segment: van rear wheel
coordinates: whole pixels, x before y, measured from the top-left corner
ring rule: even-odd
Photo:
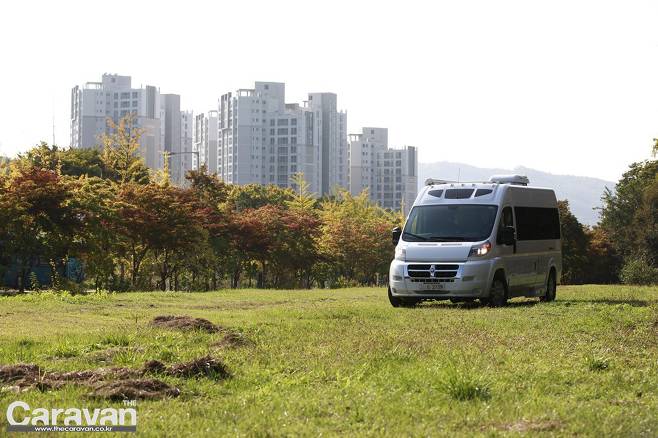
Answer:
[[[555,271],[551,270],[547,280],[546,287],[546,292],[544,296],[540,297],[540,301],[547,302],[553,302],[556,298],[556,288],[557,288]]]

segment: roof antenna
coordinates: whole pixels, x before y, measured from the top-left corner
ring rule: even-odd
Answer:
[[[460,178],[461,168],[458,168],[458,175],[457,180],[458,184],[460,182]]]

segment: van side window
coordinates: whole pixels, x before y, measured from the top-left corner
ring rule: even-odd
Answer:
[[[559,213],[557,208],[519,207],[514,208],[517,225],[517,240],[541,240],[560,239],[560,230]]]
[[[510,207],[505,207],[502,212],[501,228],[502,227],[512,227],[514,226],[513,221],[513,215],[512,208]]]
[[[513,212],[511,207],[505,207],[502,211],[501,218],[498,230],[497,237],[497,241],[500,242],[501,238],[502,229],[506,227],[514,227],[513,218]]]

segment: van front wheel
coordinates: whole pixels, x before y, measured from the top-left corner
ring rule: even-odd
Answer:
[[[391,290],[389,285],[388,291],[388,295],[389,301],[392,306],[397,308],[402,306],[402,300],[399,298],[392,295]]]
[[[507,305],[507,294],[506,285],[503,279],[499,276],[494,278],[490,291],[490,294],[487,303],[490,307],[501,307]]]
[[[410,298],[396,297],[392,295],[391,290],[389,285],[388,291],[388,295],[389,301],[392,306],[396,308],[401,307],[413,307],[420,302],[419,300],[414,298]]]

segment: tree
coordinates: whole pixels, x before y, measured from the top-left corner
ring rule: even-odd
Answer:
[[[639,252],[645,252],[649,249],[641,242],[647,242],[647,217],[641,220],[637,218],[638,212],[645,212],[641,214],[649,214],[645,203],[650,203],[650,195],[644,195],[655,182],[658,175],[658,160],[630,164],[630,170],[625,172],[617,185],[614,193],[609,190],[604,193],[601,214],[601,226],[609,237],[615,250],[624,258],[629,257]],[[643,223],[645,227],[639,226],[638,220]]]
[[[588,250],[585,283],[606,284],[619,283],[619,270],[621,266],[621,258],[615,250],[605,230],[600,226],[595,226],[586,231],[589,243]]]
[[[101,139],[103,147],[101,157],[104,167],[110,171],[111,175],[104,175],[104,177],[110,178],[121,184],[132,182],[144,184],[149,182],[149,171],[142,159],[137,155],[140,147],[140,139],[143,133],[143,129],[134,126],[134,116],[128,114],[116,124],[109,118],[107,122],[113,133],[102,135]]]
[[[118,276],[116,271],[121,242],[116,233],[117,225],[117,196],[118,186],[109,180],[96,177],[89,177],[83,176],[73,181],[74,199],[82,215],[84,227],[80,235],[80,245],[78,254],[84,261],[85,274],[88,278],[93,279],[93,284],[96,289],[121,290],[127,289],[123,274]],[[123,266],[119,265],[120,272],[124,272]]]
[[[247,184],[242,186],[236,185],[232,185],[227,201],[232,211],[239,211],[247,209],[253,209],[268,205],[284,205],[294,199],[294,193],[291,189],[270,185]]]
[[[336,200],[322,200],[320,213],[321,223],[318,244],[320,254],[330,272],[325,272],[325,279],[335,282],[342,277],[348,282],[357,282],[369,284],[375,283],[378,274],[385,277],[394,249],[390,239],[390,230],[398,224],[395,214],[384,210],[371,203],[366,191],[355,197],[346,191],[338,192]]]
[[[9,175],[10,165],[11,160],[9,158],[2,156],[0,156],[0,177]]]
[[[103,178],[104,177],[109,177],[113,174],[112,170],[106,167],[99,150],[95,148],[82,148],[78,149],[70,148],[59,152],[59,160],[61,168],[61,174],[76,177],[83,176]]]
[[[568,284],[581,284],[585,281],[587,268],[589,264],[588,255],[588,249],[589,243],[586,229],[570,211],[568,200],[560,200],[558,204],[562,242],[562,262],[563,268],[562,277],[562,281]]]
[[[303,172],[298,172],[291,177],[294,193],[292,200],[286,201],[287,206],[292,209],[302,211],[313,211],[317,201],[316,200],[309,191],[309,184],[304,177]]]
[[[159,278],[159,287],[163,290],[169,289],[169,281],[179,268],[184,264],[186,255],[203,249],[207,241],[207,235],[198,222],[192,207],[193,203],[191,190],[153,184],[142,185],[134,183],[126,183],[120,189],[118,199],[119,203],[118,214],[118,232],[124,242],[125,253],[131,267],[131,283],[133,288],[138,287],[143,260],[150,254]]]
[[[216,289],[218,280],[227,272],[234,273],[237,267],[233,261],[236,255],[236,249],[230,245],[229,233],[231,229],[231,212],[226,203],[231,190],[229,186],[222,181],[214,174],[209,174],[204,166],[200,170],[187,172],[186,178],[191,184],[191,189],[194,194],[195,203],[194,208],[201,225],[209,235],[209,243],[212,255],[207,254],[200,263],[207,264],[212,287]],[[196,275],[202,273],[194,269]],[[194,266],[199,268],[199,262]]]
[[[47,260],[51,267],[51,274],[54,282],[63,269],[69,256],[77,248],[82,227],[82,217],[74,202],[70,185],[55,172],[35,167],[22,166],[14,170],[11,176],[2,180],[3,186],[0,195],[0,236],[2,236],[3,250],[18,266],[18,283],[20,291],[24,290],[26,277],[39,259]]]

